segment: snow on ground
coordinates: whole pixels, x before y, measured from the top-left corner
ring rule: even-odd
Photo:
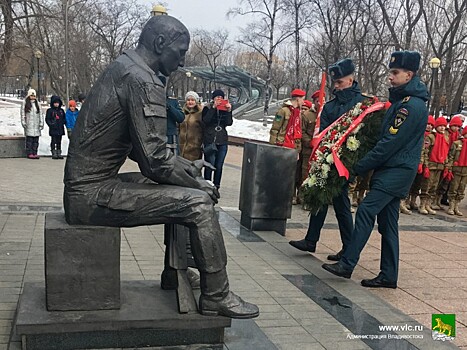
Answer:
[[[8,99],[8,102],[2,101],[3,97],[0,97],[0,136],[23,136],[24,134],[20,119],[20,105],[9,102],[13,100],[18,103],[18,99],[12,98]],[[227,128],[229,135],[255,140],[268,141],[270,126],[263,126],[262,122],[234,119],[233,125]],[[48,127],[44,122],[44,128],[41,136],[39,139],[39,155],[50,155],[50,139]],[[67,153],[69,141],[68,137],[65,135],[62,139],[62,152],[65,156]],[[43,110],[45,116],[46,107]]]
[[[251,139],[253,140],[268,141],[269,139],[269,133],[271,125],[263,126],[262,122],[234,119],[233,126],[227,127],[228,135]]]

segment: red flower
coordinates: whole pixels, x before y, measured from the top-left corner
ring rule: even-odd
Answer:
[[[385,101],[384,108],[385,110],[389,109],[390,105],[391,107],[391,102],[387,101],[386,103]]]
[[[453,164],[454,166],[458,166],[459,164],[456,160]]]
[[[361,108],[363,112],[365,110],[370,106],[366,105],[362,105]]]

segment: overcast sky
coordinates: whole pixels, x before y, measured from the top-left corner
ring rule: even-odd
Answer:
[[[237,16],[229,21],[226,17],[226,13],[230,8],[238,6],[238,0],[221,0],[217,1],[209,0],[163,0],[159,3],[167,3],[167,8],[170,15],[181,20],[190,31],[194,29],[203,29],[208,30],[225,29],[229,31],[229,38],[234,39],[239,34],[238,25],[243,26],[251,21],[251,16]],[[145,4],[151,7],[159,2],[147,0],[140,0]]]

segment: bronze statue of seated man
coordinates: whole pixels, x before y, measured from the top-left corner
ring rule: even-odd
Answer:
[[[150,19],[142,30],[136,50],[127,50],[108,66],[94,84],[82,108],[73,133],[65,168],[64,208],[67,223],[77,225],[94,225],[124,227],[159,224],[181,224],[188,227],[193,256],[200,273],[201,296],[199,303],[200,313],[208,315],[221,315],[234,318],[252,318],[259,314],[257,306],[246,302],[230,291],[226,269],[227,257],[221,230],[214,208],[219,196],[218,190],[200,176],[200,166],[166,151],[166,92],[157,74],[168,76],[184,64],[190,38],[187,28],[175,18],[168,16],[155,16]],[[141,173],[117,174],[128,157],[138,163]]]

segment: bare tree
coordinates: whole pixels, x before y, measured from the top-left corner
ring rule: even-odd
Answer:
[[[223,30],[218,30],[211,32],[204,30],[195,30],[193,37],[193,43],[199,50],[202,55],[204,55],[214,75],[214,85],[216,88],[216,70],[218,66],[218,60],[221,55],[226,52],[227,42],[228,36],[228,32]]]
[[[453,0],[446,2],[439,0],[430,0],[423,9],[427,37],[435,56],[441,59],[442,64],[441,69],[441,79],[439,80],[435,74],[434,85],[433,100],[430,111],[436,115],[438,115],[440,108],[439,103],[444,89],[445,95],[449,101],[447,113],[457,110],[460,98],[466,86],[463,77],[465,73],[465,59],[458,60],[456,55],[465,56],[467,33],[467,15],[467,0]],[[458,64],[462,64],[459,69],[461,78],[456,88],[454,84],[453,72]],[[453,94],[456,98],[452,99]]]
[[[310,0],[283,0],[286,6],[285,7],[286,14],[290,15],[290,22],[293,29],[294,44],[295,50],[294,60],[295,64],[294,66],[293,85],[299,87],[301,79],[300,78],[300,72],[301,52],[300,48],[301,40],[301,31],[306,28],[310,28],[312,26],[314,18],[312,12],[312,6],[310,6]]]
[[[283,13],[284,15],[284,4],[278,0],[240,0],[241,7],[231,9],[228,14],[231,16],[242,15],[240,16],[255,15],[255,21],[248,24],[241,32],[238,42],[250,48],[259,53],[262,58],[266,61],[267,71],[264,111],[265,117],[268,113],[270,96],[272,73],[272,68],[275,51],[277,50],[278,46],[294,33],[284,22]]]

